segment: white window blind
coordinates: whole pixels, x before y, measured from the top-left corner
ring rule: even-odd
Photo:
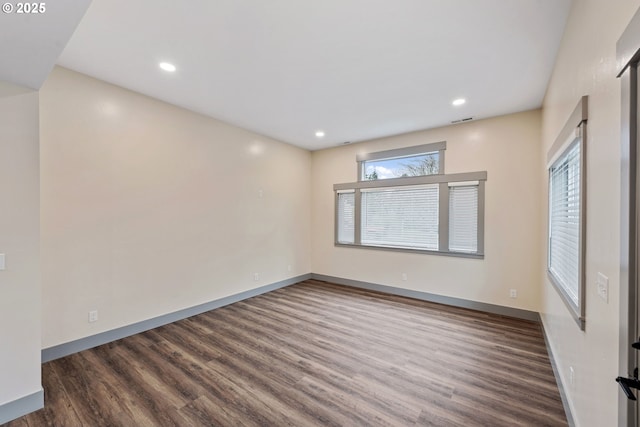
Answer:
[[[473,185],[455,186],[449,187],[449,251],[475,253],[478,249],[478,184]]]
[[[422,185],[416,186],[367,189],[362,189],[361,224],[361,244],[366,245],[399,247],[438,250],[438,216],[439,190],[438,185]]]
[[[349,244],[354,244],[355,216],[355,193],[352,189],[351,191],[338,192],[338,228],[337,235],[338,243]]]
[[[580,164],[580,144],[578,140],[550,167],[549,216],[549,269],[558,283],[572,300],[574,304],[578,305],[580,256]]]

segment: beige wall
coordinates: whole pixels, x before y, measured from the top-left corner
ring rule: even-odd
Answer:
[[[620,246],[620,84],[616,77],[615,48],[616,42],[640,4],[639,0],[629,0],[610,2],[599,0],[574,0],[564,37],[543,106],[543,158],[582,95],[589,95],[589,110],[587,152],[587,242],[586,283],[586,332],[581,332],[546,277],[543,281],[542,316],[578,426],[614,426],[617,422],[617,401],[619,393],[614,379],[617,375],[618,361],[618,333]],[[597,271],[609,277],[609,299],[608,303],[598,297],[596,285]],[[546,213],[546,164],[540,168],[545,184],[542,211]],[[546,236],[541,234],[540,246],[544,252],[542,259],[546,259]],[[575,378],[573,386],[569,379],[570,366],[574,368]]]
[[[0,407],[4,404],[41,391],[40,372],[40,283],[38,251],[39,241],[39,182],[38,137],[38,93],[27,92],[4,85],[0,89],[0,192],[2,199],[0,210],[0,253],[6,254],[6,270],[0,272]]]
[[[578,426],[615,425],[617,418],[617,372],[619,289],[619,156],[620,88],[615,76],[615,43],[638,6],[640,0],[575,0],[542,111],[532,111],[323,150],[310,153],[58,67],[40,92],[41,136],[43,318],[42,347],[49,347],[309,272],[323,274],[529,310],[540,310]],[[356,181],[356,154],[442,141],[447,140],[446,173],[488,170],[486,190],[485,260],[334,247],[333,242],[333,183]],[[0,353],[0,405],[40,388],[38,344],[33,337],[39,336],[37,189],[37,94],[0,99],[2,132],[23,131],[16,139],[1,136],[0,154],[0,186],[11,209],[0,209],[0,252],[7,253],[8,270],[0,274],[0,339],[15,344],[16,351]],[[581,333],[545,276],[546,242],[546,153],[581,95],[590,95],[588,155],[587,254],[587,330]],[[610,277],[609,303],[599,299],[594,288],[597,271]],[[87,323],[88,310],[99,310],[99,322]],[[518,299],[508,298],[510,288],[518,289]],[[569,367],[575,369],[575,383],[569,383]],[[7,326],[20,321],[20,333]]]
[[[61,68],[55,69],[41,90],[41,108],[43,329],[42,344],[45,348],[310,272],[310,152],[270,139]],[[87,323],[89,310],[99,310],[99,321]]]
[[[505,306],[538,311],[540,274],[539,265],[539,236],[541,232],[539,209],[541,187],[538,165],[540,161],[540,110],[522,113],[386,138],[313,152],[312,157],[312,271],[317,273]],[[357,181],[356,154],[424,144],[446,140],[445,173],[488,171],[488,179],[486,185],[485,260],[338,247],[334,247],[334,201],[333,184]],[[511,288],[518,290],[518,299],[508,298]],[[402,273],[407,273],[407,281],[402,281]]]

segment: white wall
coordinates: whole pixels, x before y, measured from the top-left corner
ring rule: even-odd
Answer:
[[[312,271],[316,273],[517,308],[539,311],[540,260],[539,239],[541,228],[539,209],[541,186],[539,177],[540,149],[540,110],[521,113],[375,140],[312,152]],[[446,140],[445,173],[487,171],[485,223],[485,258],[481,260],[433,255],[403,253],[334,246],[334,199],[333,184],[357,181],[356,154],[424,144]],[[518,290],[518,299],[510,299],[508,291],[513,288]],[[408,280],[402,281],[401,274],[407,272]]]
[[[42,257],[43,292],[43,348],[56,345],[310,272],[310,157],[311,153],[62,68],[55,68],[41,91]],[[88,310],[99,310],[99,322],[88,323]],[[254,282],[254,273],[259,273],[259,280]]]
[[[580,331],[549,281],[543,276],[542,316],[570,403],[574,417],[579,426],[614,426],[617,422],[617,400],[620,393],[614,380],[617,375],[618,353],[618,332],[620,247],[620,84],[616,77],[616,42],[640,4],[638,0],[622,0],[613,2],[601,0],[574,0],[555,68],[543,104],[542,159],[546,159],[546,154],[582,95],[589,95],[589,109],[587,151],[587,199],[586,332]],[[596,291],[596,277],[598,271],[609,277],[609,303],[599,298]],[[546,164],[541,166],[544,193],[541,214],[546,225]],[[546,259],[546,235],[541,233],[542,260]],[[570,366],[575,370],[574,386],[569,381]]]
[[[32,91],[16,90],[4,84],[0,89],[0,194],[2,198],[0,205],[0,253],[6,254],[6,270],[0,272],[0,407],[4,404],[41,391],[40,364],[40,317],[39,230],[38,94]]]

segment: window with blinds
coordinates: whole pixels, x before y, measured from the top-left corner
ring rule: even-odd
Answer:
[[[484,258],[484,190],[488,172],[467,172],[448,175],[444,173],[444,152],[447,142],[439,142],[357,155],[358,182],[334,184],[335,198],[335,244],[340,246],[366,248],[378,248],[387,250],[442,254],[473,258]],[[369,170],[370,165],[379,168]]]
[[[478,183],[449,183],[449,250],[455,252],[475,253],[478,249]]]
[[[355,190],[345,190],[337,193],[337,203],[338,207],[337,214],[337,239],[338,243],[347,244],[353,244],[355,235]]]
[[[439,185],[421,185],[415,186],[362,189],[361,220],[361,244],[368,245],[438,250],[439,238],[438,230],[439,200]]]
[[[549,281],[554,288],[581,330],[585,330],[586,318],[586,286],[585,281],[586,227],[585,204],[586,176],[584,168],[586,161],[588,106],[588,97],[583,95],[547,153],[548,180],[548,231],[547,254],[547,270]]]
[[[581,212],[581,144],[576,139],[554,163],[549,170],[550,181],[549,190],[549,233],[548,266],[549,270],[556,282],[564,291],[574,305],[578,306],[579,302],[581,245],[580,240]]]
[[[334,184],[335,198],[335,244],[341,246],[452,255],[461,257],[484,258],[484,190],[488,172],[468,172],[449,175],[444,173],[444,153],[447,142],[439,142],[357,155],[358,182]],[[379,168],[369,170],[373,165]]]

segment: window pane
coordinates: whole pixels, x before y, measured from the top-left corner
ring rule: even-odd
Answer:
[[[549,215],[550,230],[549,245],[549,270],[575,304],[578,305],[580,256],[580,143],[574,143],[567,153],[557,160],[550,170]]]
[[[338,193],[338,243],[343,243],[354,244],[354,224],[355,214],[354,210],[355,200],[355,195],[354,191],[349,193]]]
[[[455,186],[449,188],[449,250],[460,252],[477,252],[478,218],[478,186]]]
[[[439,188],[436,184],[427,186],[416,186],[397,188],[382,188],[370,190],[362,190],[361,235],[361,243],[365,245],[386,246],[438,250],[438,210]]]
[[[362,180],[374,180],[404,177],[430,175],[439,173],[439,152],[434,152],[411,156],[381,160],[365,161],[363,167],[363,172]]]

